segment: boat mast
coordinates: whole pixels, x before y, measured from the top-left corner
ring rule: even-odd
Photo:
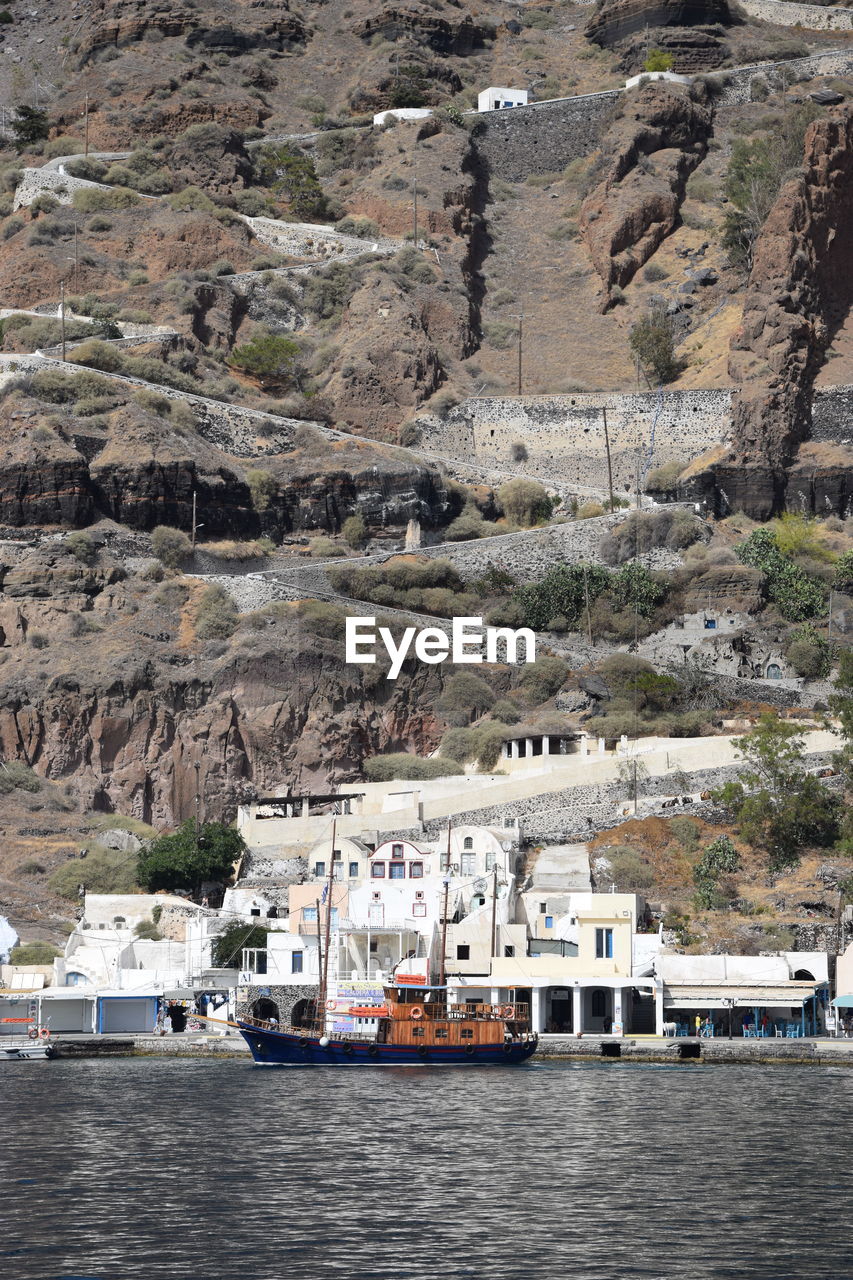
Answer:
[[[443,987],[445,983],[445,965],[448,905],[451,869],[451,823],[448,819],[446,866],[444,878],[444,889],[442,919],[442,933],[439,976],[439,986]]]
[[[322,958],[322,974],[320,991],[321,1019],[321,1028],[325,1023],[325,1007],[327,998],[328,970],[333,886],[334,880],[334,851],[336,828],[336,819],[333,819],[332,826],[329,875],[326,888],[327,895],[324,950]],[[319,939],[319,913],[318,915],[318,941]]]

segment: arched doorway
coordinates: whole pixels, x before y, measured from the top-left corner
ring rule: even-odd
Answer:
[[[809,971],[805,969],[799,969],[794,972],[794,981],[808,981],[813,982],[816,980],[813,974]]]
[[[294,1005],[291,1014],[291,1025],[295,1027],[306,1027],[312,1024],[314,1012],[314,1001],[304,998],[300,998]]]
[[[251,1005],[250,1012],[252,1017],[264,1022],[268,1022],[274,1018],[277,1023],[279,1020],[279,1007],[275,1002],[267,997],[260,997]]]

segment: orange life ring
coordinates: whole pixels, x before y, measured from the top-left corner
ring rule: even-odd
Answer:
[[[502,1011],[504,1019],[513,1019],[515,1016],[515,1006],[509,1004],[504,1006]]]
[[[38,1038],[42,1040],[46,1040],[50,1038],[50,1033],[49,1029],[45,1028],[41,1028],[38,1033]]]
[[[333,1000],[327,1000],[325,1007],[328,1012],[333,1012],[337,1007],[337,1002]]]
[[[416,1020],[420,1020],[424,1016],[422,1007],[418,1006],[414,1006],[411,1011],[410,1015],[411,1019]]]
[[[33,1026],[29,1028],[27,1034],[29,1039],[33,1039],[33,1040],[38,1038],[38,1032],[37,1028]]]

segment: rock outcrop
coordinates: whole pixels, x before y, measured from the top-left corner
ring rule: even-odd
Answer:
[[[465,13],[456,21],[414,9],[389,7],[353,27],[354,33],[367,40],[377,35],[388,41],[411,40],[445,56],[464,56],[482,50],[486,44],[494,39],[494,27],[475,21],[470,13]]]
[[[256,12],[248,19],[245,6],[222,4],[205,6],[205,17],[196,6],[149,6],[136,0],[106,0],[101,5],[93,6],[92,22],[79,42],[78,53],[83,65],[107,48],[119,48],[138,42],[169,37],[186,37],[188,45],[237,56],[255,50],[289,50],[303,45],[307,34],[303,21],[289,10],[286,0],[280,0],[276,7],[276,15],[267,17]]]
[[[622,68],[630,72],[642,70],[649,48],[653,47],[672,55],[672,69],[678,73],[690,74],[719,67],[729,53],[724,30],[733,20],[727,0],[603,0],[587,24],[584,33],[588,39],[602,47],[619,51]]]
[[[814,122],[806,133],[803,172],[784,186],[757,240],[741,324],[732,341],[728,370],[737,388],[732,407],[732,445],[730,453],[692,484],[719,510],[741,509],[757,519],[765,519],[784,508],[792,479],[798,507],[825,513],[832,509],[845,513],[853,483],[853,457],[843,462],[843,450],[836,450],[829,459],[798,452],[810,435],[812,384],[834,329],[849,310],[853,290],[853,114],[848,110]]]
[[[606,136],[603,147],[607,157],[604,179],[587,196],[581,210],[580,227],[594,264],[609,294],[613,286],[624,286],[676,226],[687,179],[705,155],[712,120],[710,108],[693,101],[684,87],[664,82],[653,82],[626,95],[619,115]]]
[[[4,677],[0,700],[0,758],[25,760],[44,778],[71,784],[83,810],[115,811],[168,827],[193,813],[195,764],[199,762],[204,814],[230,821],[239,802],[278,785],[324,788],[359,777],[364,758],[383,751],[434,749],[443,728],[433,710],[442,688],[441,668],[413,662],[391,683],[376,668],[345,665],[342,633],[333,616],[314,617],[291,605],[271,611],[262,628],[242,627],[229,642],[206,645],[192,639],[195,600],[205,587],[186,579],[159,587],[138,577],[111,584],[111,570],[92,570],[100,590],[93,594],[83,572],[74,591],[75,561],[60,550],[46,557],[39,551],[16,571],[20,586],[27,582],[29,594],[0,594],[0,639],[4,656]],[[64,557],[70,578],[59,582]]]
[[[257,462],[278,481],[278,490],[261,513],[254,508],[247,476],[253,464],[224,453],[184,424],[162,418],[129,397],[126,402],[95,418],[76,418],[70,411],[52,413],[33,399],[10,401],[8,447],[0,468],[0,525],[14,528],[44,526],[83,527],[107,517],[136,530],[150,530],[160,524],[189,529],[195,491],[198,519],[208,534],[250,539],[263,532],[276,539],[300,530],[337,532],[348,515],[361,513],[372,528],[404,528],[412,518],[427,528],[442,527],[459,512],[460,499],[439,473],[401,450],[373,446],[365,442],[332,442],[306,428],[308,440],[287,453],[268,455]]]

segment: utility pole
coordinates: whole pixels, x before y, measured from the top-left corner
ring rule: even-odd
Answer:
[[[60,282],[60,313],[61,335],[61,358],[64,363],[66,360],[66,342],[65,319],[65,284],[64,280]]]
[[[491,917],[490,946],[490,958],[497,954],[496,935],[496,912],[498,867],[496,862],[493,868],[492,904]]]
[[[439,975],[439,987],[444,986],[446,969],[446,952],[447,918],[449,899],[449,892],[451,873],[451,823],[448,819],[447,847],[442,914],[442,928]]]
[[[89,96],[87,92],[85,96],[84,115],[84,156],[88,156],[89,150]]]
[[[607,410],[606,406],[602,406],[603,421],[607,464],[609,499],[609,508],[612,513],[614,509],[613,481],[612,474],[612,462],[609,435],[607,420]]]
[[[197,491],[194,486],[192,494],[192,521],[191,544],[194,551],[196,544],[196,536],[197,522],[196,518],[197,514]]]
[[[517,346],[517,393],[520,397],[522,393],[523,343],[523,330],[524,312],[512,314],[510,318],[516,318],[518,321]]]
[[[200,811],[201,805],[200,782],[200,771],[201,765],[199,761],[195,761],[194,768],[196,777],[195,784],[195,849],[196,863],[198,866],[200,839]]]
[[[413,240],[414,246],[417,250],[418,244],[418,232],[417,185],[417,166],[415,162],[412,191],[413,191]]]
[[[78,226],[75,218],[74,227],[74,285],[75,295],[78,291],[79,254],[78,245]]]

